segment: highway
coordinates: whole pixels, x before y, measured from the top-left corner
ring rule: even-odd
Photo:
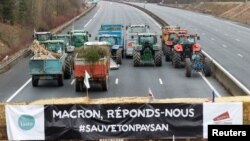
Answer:
[[[217,96],[227,96],[229,95],[217,81],[212,78],[207,79],[198,74],[194,74],[192,78],[185,78],[184,69],[174,69],[171,64],[164,61],[162,67],[147,66],[143,67],[133,67],[132,59],[123,59],[123,63],[118,70],[112,70],[110,74],[109,89],[107,92],[103,92],[99,86],[93,86],[89,91],[89,95],[91,98],[114,97],[148,96],[148,89],[150,88],[156,98],[198,98],[211,97],[212,90],[210,85],[216,89],[220,95]],[[74,79],[66,80],[65,79],[63,87],[58,87],[56,81],[40,81],[38,87],[33,87],[31,83],[31,78],[28,67],[29,56],[23,59],[7,72],[0,75],[0,85],[1,89],[0,94],[0,100],[3,102],[28,102],[41,99],[69,97],[81,97],[86,96],[86,92],[75,92]],[[145,23],[150,25],[150,30],[160,35],[161,31],[159,25],[151,18],[139,10],[129,6],[122,4],[107,2],[100,2],[97,7],[84,17],[75,22],[72,26],[65,29],[62,33],[65,33],[73,28],[76,29],[84,29],[93,35],[90,40],[94,40],[95,37],[99,28],[102,23],[122,23],[124,26],[130,24],[138,24]],[[212,45],[216,45],[218,43],[206,40],[207,35],[201,35],[201,44],[211,45],[208,47],[204,47],[208,52],[213,57],[219,54],[219,52],[215,51],[215,46],[208,48]],[[155,5],[148,5],[154,9]],[[236,63],[232,65],[238,66],[240,64]],[[221,56],[222,60],[227,57]],[[159,7],[160,9],[164,9],[166,7]],[[168,22],[171,24],[176,24],[173,22]],[[199,25],[197,29],[203,26]],[[208,51],[213,51],[213,54]],[[179,23],[180,26],[183,23]],[[240,59],[246,59],[244,57]],[[245,69],[241,67],[243,71]]]
[[[133,3],[145,8],[160,17],[164,20],[171,25],[179,25],[186,28],[190,31],[194,33],[199,33],[201,37],[200,42],[206,52],[212,57],[221,65],[227,70],[249,89],[250,89],[250,79],[248,79],[250,75],[250,55],[249,43],[250,31],[250,26],[245,25],[227,20],[204,14],[179,9],[156,5],[157,4],[149,4]]]

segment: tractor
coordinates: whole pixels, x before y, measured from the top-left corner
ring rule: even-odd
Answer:
[[[126,33],[124,43],[125,41],[124,46],[124,51],[125,49],[124,53],[125,57],[132,57],[133,55],[134,45],[137,44],[137,37],[138,33],[145,33],[149,32],[149,25],[141,24],[136,25],[138,24],[134,25],[130,25],[126,26]]]
[[[196,39],[198,40],[201,38],[196,34],[179,34],[178,37],[175,42],[177,42],[177,43],[174,47],[172,63],[176,69],[177,68],[180,67],[184,65],[186,69],[186,76],[188,77],[192,76],[191,75],[192,70],[197,72],[201,72],[202,71],[205,75],[206,76],[210,76],[211,74],[211,68],[209,60],[202,55],[201,50],[201,44],[200,46],[197,42],[196,44]]]
[[[177,39],[177,35],[180,34],[186,34],[187,32],[187,30],[183,28],[181,28],[178,26],[166,26],[162,28],[162,49],[165,56],[165,61],[172,61],[173,53],[173,48],[175,44],[174,42],[173,42],[176,37]]]
[[[88,42],[88,37],[91,37],[91,33],[90,35],[87,31],[81,30],[72,30],[69,32],[67,33],[71,35],[70,45],[75,46],[73,47],[78,48],[84,45],[85,42]]]
[[[159,46],[156,45],[157,41],[157,37],[156,34],[152,33],[139,33],[138,36],[138,45],[135,46],[133,53],[133,58],[134,66],[138,66],[142,64],[153,64],[156,66],[161,66],[162,64],[162,57],[161,52]]]
[[[42,43],[48,40],[51,40],[52,38],[52,33],[50,32],[38,32],[34,31],[33,38],[38,41],[40,42],[38,43]]]

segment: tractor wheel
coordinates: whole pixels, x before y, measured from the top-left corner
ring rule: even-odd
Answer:
[[[39,78],[35,77],[37,76],[32,76],[32,85],[35,87],[37,87],[39,82]]]
[[[109,90],[108,89],[108,76],[106,76],[106,77],[102,82],[102,89],[105,91]]]
[[[171,55],[171,48],[170,47],[166,47],[165,52],[166,50],[165,57],[165,61],[168,62],[172,60]]]
[[[75,90],[76,92],[80,92],[83,91],[83,81],[76,80],[75,85]]]
[[[140,52],[136,51],[134,51],[133,56],[134,67],[135,66],[139,66],[140,64],[141,59],[141,55]]]
[[[211,63],[208,58],[205,58],[204,65],[203,72],[205,76],[211,76]]]
[[[122,64],[122,49],[119,48],[116,52],[116,63],[118,64]]]
[[[154,64],[155,62],[155,66],[162,66],[162,59],[161,52],[159,51],[155,51],[154,62],[155,60]]]
[[[63,86],[63,75],[59,75],[57,76],[58,86]]]
[[[172,63],[174,67],[174,68],[178,68],[180,66],[181,62],[181,57],[180,53],[176,52],[174,52],[173,56]]]
[[[191,77],[192,66],[190,65],[192,65],[190,59],[191,58],[186,58],[185,63],[186,63],[185,66],[186,72],[185,73],[186,77]]]
[[[64,72],[64,79],[70,79],[72,74],[72,57],[71,56],[67,56],[64,63],[65,63]]]

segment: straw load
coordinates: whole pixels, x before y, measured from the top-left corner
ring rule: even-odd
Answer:
[[[62,54],[49,51],[46,49],[44,44],[39,44],[39,42],[35,40],[36,41],[33,41],[31,48],[32,52],[33,50],[34,55],[34,59],[58,59],[60,58]]]

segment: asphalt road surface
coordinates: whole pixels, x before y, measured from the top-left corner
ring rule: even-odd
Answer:
[[[250,73],[249,68],[250,70],[250,50],[249,48],[250,26],[227,20],[208,15],[203,14],[179,9],[156,5],[157,4],[149,4],[133,3],[143,7],[154,13],[161,18],[171,25],[178,25],[186,28],[190,31],[194,33],[198,33],[201,37],[200,43],[205,51],[221,65],[227,70],[249,89],[250,89],[250,78],[249,80]]]
[[[156,98],[195,98],[211,97],[212,90],[210,84],[216,89],[221,96],[228,96],[228,93],[212,78],[203,78],[198,74],[194,74],[192,78],[185,78],[184,69],[174,69],[171,64],[164,61],[162,67],[147,66],[143,67],[133,67],[132,59],[123,59],[123,63],[118,70],[112,70],[110,74],[109,89],[107,92],[103,92],[100,86],[96,85],[92,86],[89,91],[89,96],[92,98],[113,97],[148,96],[148,89],[150,88]],[[86,92],[75,92],[75,85],[73,77],[69,80],[64,80],[64,87],[58,87],[56,81],[45,81],[47,80],[40,81],[38,87],[32,87],[28,66],[29,57],[23,59],[6,73],[0,75],[0,100],[3,102],[28,102],[41,99],[69,97],[81,97],[86,96]],[[65,33],[73,28],[76,29],[84,29],[93,35],[90,40],[94,40],[94,39],[101,24],[106,23],[122,23],[124,26],[130,24],[140,24],[144,23],[150,25],[150,32],[156,32],[159,36],[161,32],[159,25],[151,18],[142,12],[132,7],[122,4],[107,2],[100,2],[96,8],[87,15],[77,21],[70,27],[66,28],[63,32]],[[206,37],[200,36],[205,39],[200,42],[204,43]],[[222,46],[221,49],[225,49]],[[210,51],[216,50],[214,49]]]

